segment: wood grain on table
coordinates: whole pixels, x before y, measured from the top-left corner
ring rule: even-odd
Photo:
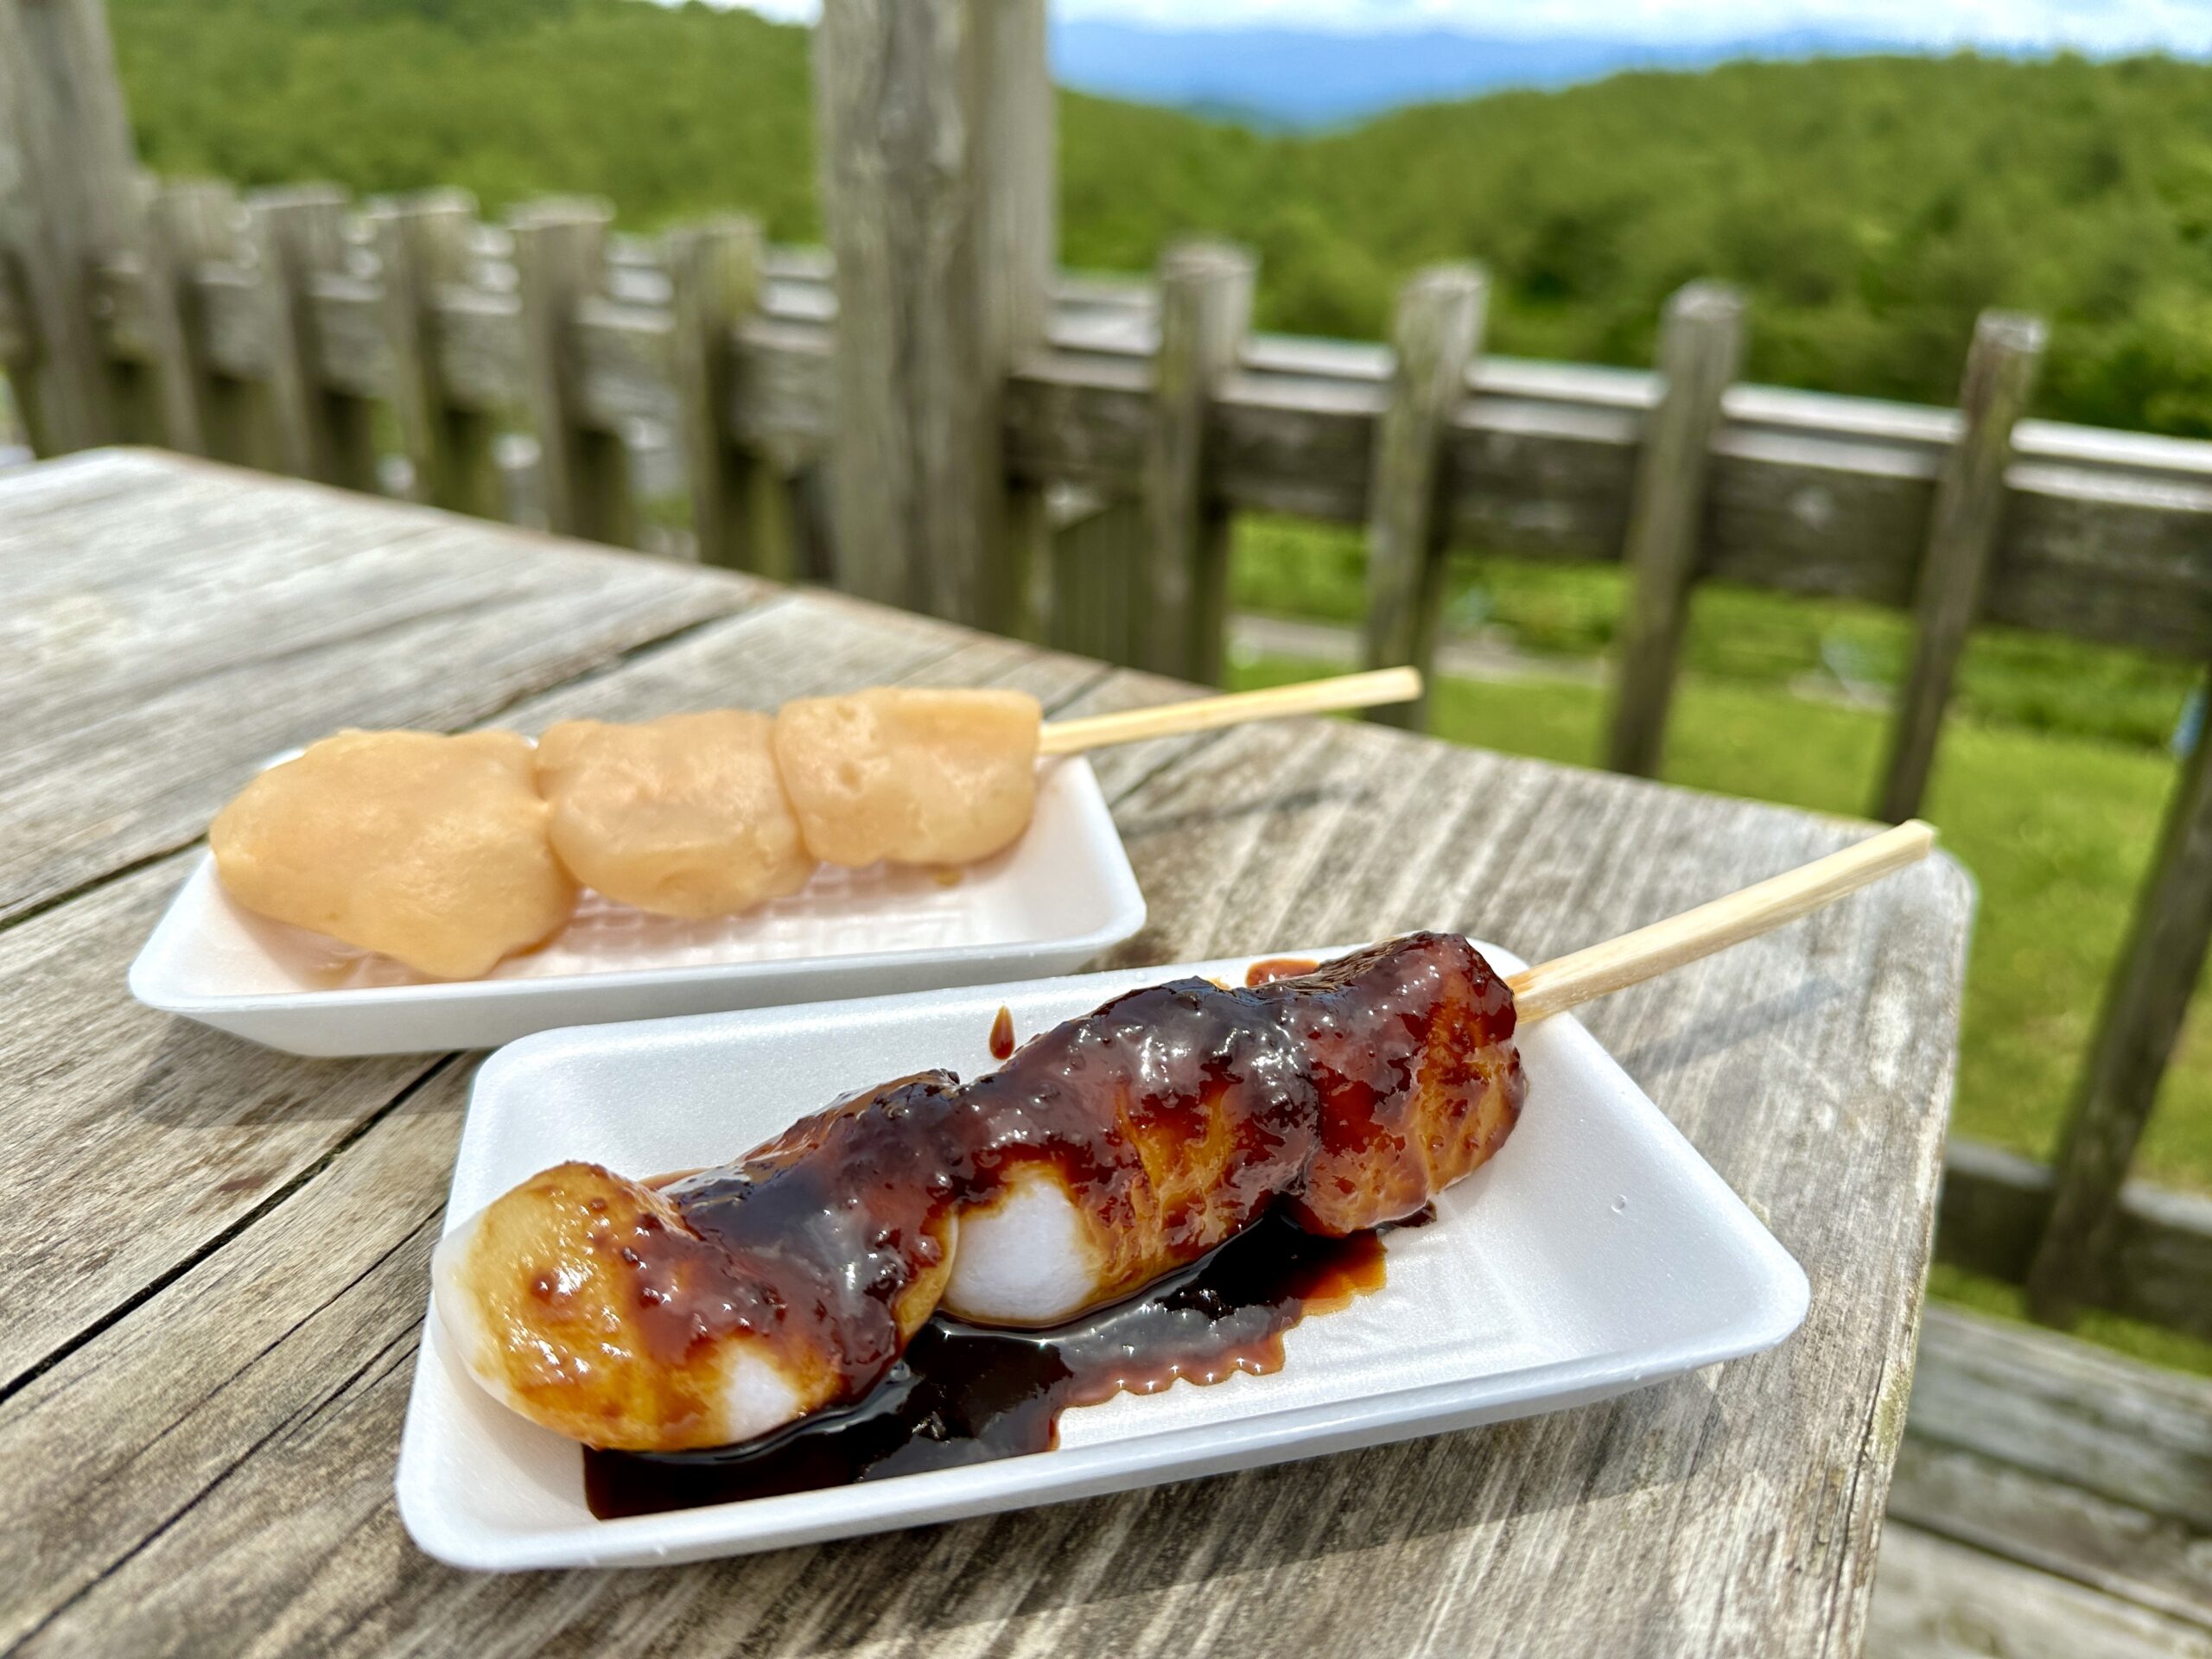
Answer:
[[[1176,685],[837,598],[601,551],[382,501],[135,452],[99,452],[0,479],[0,1196],[16,1221],[0,1284],[0,1647],[33,1654],[377,1652],[1848,1654],[1857,1649],[1910,1376],[1951,1073],[1971,888],[1942,858],[1810,919],[1592,1007],[1587,1023],[1808,1269],[1814,1295],[1806,1328],[1778,1350],[1591,1408],[1117,1497],[676,1570],[484,1577],[446,1569],[414,1549],[394,1514],[391,1474],[451,1159],[472,1058],[312,1061],[273,1053],[137,1007],[123,976],[186,868],[205,818],[270,754],[348,723],[454,727],[777,702],[870,682],[1022,685],[1060,717],[1168,699]],[[1167,962],[1448,925],[1538,957],[1593,942],[1851,842],[1863,826],[1443,745],[1370,725],[1310,720],[1153,741],[1096,757],[1152,916],[1116,963]]]

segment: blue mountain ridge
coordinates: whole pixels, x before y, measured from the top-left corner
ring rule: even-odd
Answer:
[[[1791,59],[1915,48],[1870,37],[1808,28],[1727,39],[1667,41],[1580,35],[1478,35],[1437,29],[1356,34],[1272,27],[1227,29],[1160,29],[1096,20],[1055,20],[1051,38],[1055,74],[1063,85],[1082,91],[1265,126],[1305,128],[1350,122],[1404,105],[1452,99],[1510,87],[1555,87],[1633,68],[1698,68],[1741,58]]]

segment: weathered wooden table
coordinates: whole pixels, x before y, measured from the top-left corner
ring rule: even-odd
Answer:
[[[124,975],[218,807],[263,757],[346,724],[451,728],[779,700],[869,682],[1019,684],[1065,714],[1171,696],[1168,683],[856,604],[152,454],[111,451],[39,467],[0,480],[0,1643],[28,1652],[1151,1653],[1849,1653],[1857,1648],[1911,1369],[1948,1092],[1970,888],[1942,860],[1778,934],[1598,1006],[1589,1023],[1810,1273],[1808,1325],[1779,1351],[1588,1409],[1255,1472],[847,1543],[662,1572],[470,1577],[423,1557],[394,1515],[391,1472],[469,1058],[311,1062],[264,1052],[135,1006]],[[1586,944],[1844,843],[1852,825],[1340,723],[1303,721],[1108,752],[1099,764],[1153,917],[1121,961],[1167,961],[1444,925],[1543,954]]]

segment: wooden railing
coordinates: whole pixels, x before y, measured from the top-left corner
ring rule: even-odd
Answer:
[[[97,0],[0,0],[0,95],[15,187],[6,202],[0,353],[41,453],[132,438],[365,489],[378,480],[380,405],[417,498],[468,513],[500,511],[494,438],[516,427],[536,435],[543,516],[552,529],[625,544],[639,537],[625,434],[644,423],[671,433],[683,461],[697,556],[774,575],[813,575],[861,594],[1189,678],[1219,677],[1232,515],[1256,509],[1365,525],[1370,551],[1368,660],[1428,662],[1446,552],[1457,545],[1557,560],[1624,562],[1631,582],[1606,754],[1620,771],[1656,770],[1690,593],[1707,578],[1910,610],[1917,633],[1875,812],[1896,819],[1917,810],[1967,637],[1982,621],[2212,660],[2212,445],[2021,419],[2045,340],[2035,319],[1992,312],[1974,332],[1958,410],[1917,408],[1737,384],[1745,308],[1728,289],[1694,283],[1667,305],[1654,373],[1512,360],[1481,352],[1485,278],[1465,264],[1419,273],[1402,292],[1389,347],[1249,334],[1254,264],[1241,250],[1201,243],[1171,249],[1149,283],[1057,274],[1041,0],[827,0],[815,52],[830,253],[771,249],[739,218],[675,230],[651,246],[613,238],[601,203],[537,202],[490,228],[456,192],[375,203],[358,215],[341,191],[312,185],[238,197],[220,183],[141,181]],[[1942,1249],[2026,1285],[2044,1317],[2107,1305],[2212,1336],[2212,1205],[2122,1187],[2212,934],[2212,793],[2201,746],[2184,766],[2054,1169],[1964,1148],[1952,1164]]]

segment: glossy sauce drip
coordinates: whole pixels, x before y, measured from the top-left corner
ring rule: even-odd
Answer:
[[[1001,1061],[1010,1058],[1015,1048],[1013,1019],[1009,1007],[1001,1006],[989,1032],[988,1045],[989,1052],[994,1058]]]
[[[946,1292],[951,1224],[1040,1175],[1076,1216],[1095,1302],[1110,1302],[1188,1266],[1270,1211],[1310,1234],[1338,1237],[1404,1219],[1498,1147],[1514,1124],[1524,1086],[1514,1048],[1512,995],[1463,938],[1422,933],[1360,952],[1307,975],[1231,990],[1197,978],[1145,988],[1031,1038],[995,1072],[965,1084],[942,1071],[895,1079],[803,1120],[736,1163],[685,1175],[659,1189],[660,1209],[632,1205],[589,1230],[593,1282],[614,1324],[546,1302],[545,1325],[580,1330],[580,1376],[616,1377],[601,1353],[632,1355],[648,1411],[674,1435],[709,1413],[727,1343],[758,1339],[809,1408],[847,1410],[874,1394]],[[562,1395],[608,1421],[630,1407],[610,1382]],[[578,1192],[601,1192],[606,1173],[576,1166]],[[526,1383],[538,1349],[520,1359]]]
[[[1310,958],[1277,957],[1254,962],[1247,969],[1244,982],[1247,988],[1255,988],[1279,980],[1312,973],[1319,966],[1318,961]]]
[[[591,1513],[606,1519],[812,1490],[1051,1450],[1062,1411],[1126,1393],[1152,1394],[1181,1380],[1210,1384],[1240,1371],[1268,1375],[1283,1364],[1283,1333],[1303,1318],[1335,1310],[1384,1283],[1384,1247],[1376,1231],[1330,1239],[1305,1232],[1273,1212],[1202,1259],[1152,1286],[1141,1295],[1050,1332],[1020,1332],[982,1329],[940,1316],[919,1331],[892,1371],[860,1402],[737,1448],[658,1455],[585,1450],[585,1491]]]

